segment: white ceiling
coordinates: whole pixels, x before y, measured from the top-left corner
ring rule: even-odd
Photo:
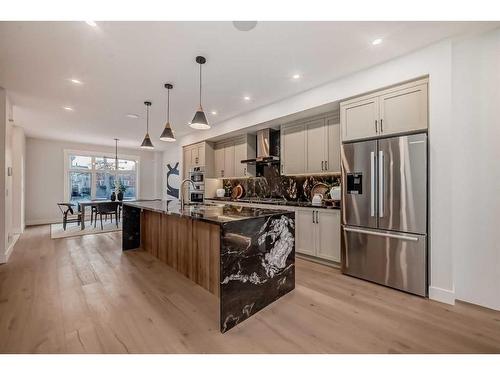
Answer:
[[[145,99],[151,100],[150,135],[158,150],[169,146],[158,139],[165,123],[166,99],[165,81],[175,84],[171,97],[171,122],[178,138],[193,130],[187,126],[198,105],[198,66],[193,59],[200,54],[206,56],[207,62],[204,67],[204,108],[212,125],[240,114],[425,46],[443,38],[493,27],[495,23],[461,22],[259,22],[254,30],[247,32],[236,31],[231,22],[97,22],[95,29],[84,22],[0,22],[0,86],[6,88],[14,104],[15,123],[24,127],[28,136],[110,145],[115,137],[121,138],[120,146],[138,147],[145,133]],[[81,86],[71,83],[68,78],[76,78],[84,82]],[[376,38],[383,38],[383,42],[376,47],[370,43]],[[140,119],[126,118],[127,113],[140,114]],[[295,72],[303,75],[298,81],[291,78]],[[75,111],[67,112],[62,106],[71,106]],[[242,99],[246,94],[252,98],[248,103]],[[219,112],[216,116],[209,114],[213,110]]]

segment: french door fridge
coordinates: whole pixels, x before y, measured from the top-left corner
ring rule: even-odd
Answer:
[[[422,133],[381,139],[342,144],[342,243],[341,260],[343,273],[423,296],[427,296],[427,133]]]

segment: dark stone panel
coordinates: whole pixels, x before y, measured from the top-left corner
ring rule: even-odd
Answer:
[[[134,249],[140,247],[140,219],[141,209],[124,204],[122,214],[123,214],[122,233],[122,251]]]
[[[291,212],[277,214],[269,217],[257,218],[243,222],[229,222],[221,225],[221,255],[220,326],[221,332],[225,332],[281,297],[295,288],[295,214]]]
[[[245,193],[244,198],[278,198],[290,201],[307,202],[311,200],[311,190],[316,183],[324,183],[330,186],[340,186],[340,175],[321,175],[299,176],[281,176],[279,173],[279,166],[275,165],[269,166],[265,166],[261,177],[238,179],[223,179],[223,186],[228,196],[231,194],[232,188],[239,184],[243,186]]]

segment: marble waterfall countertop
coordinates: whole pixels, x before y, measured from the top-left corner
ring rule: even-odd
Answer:
[[[226,202],[219,204],[197,204],[185,205],[181,211],[180,203],[176,200],[154,200],[152,201],[144,201],[124,202],[124,205],[137,208],[148,210],[181,217],[188,217],[195,220],[199,220],[216,224],[221,224],[251,219],[268,217],[286,212],[278,209],[274,210],[259,208],[238,206],[237,204],[230,204],[233,202]]]

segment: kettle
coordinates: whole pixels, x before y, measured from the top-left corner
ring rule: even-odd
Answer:
[[[315,193],[312,199],[312,205],[315,206],[320,206],[322,205],[323,195],[319,193]]]

